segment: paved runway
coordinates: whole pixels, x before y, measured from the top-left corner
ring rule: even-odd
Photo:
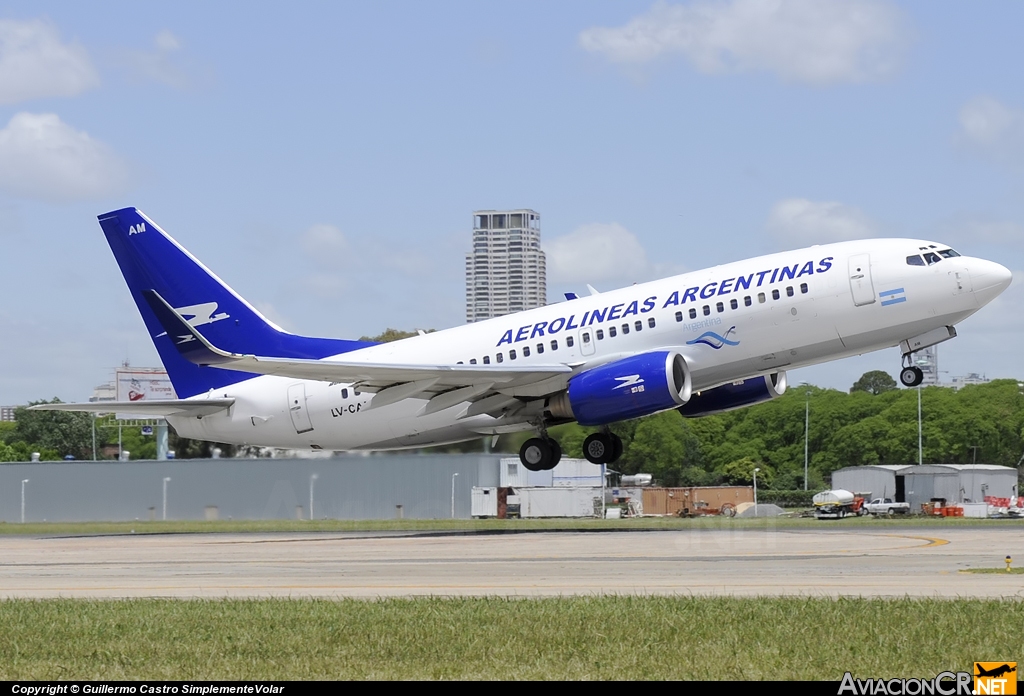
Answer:
[[[979,575],[958,572],[966,568],[1002,568],[1007,553],[1024,564],[1024,533],[1013,527],[939,529],[833,529],[705,530],[586,533],[561,532],[490,535],[340,534],[221,534],[106,536],[62,538],[0,537],[0,597],[348,597],[492,595],[519,596],[586,594],[806,595],[833,596],[1024,597],[1024,574]]]

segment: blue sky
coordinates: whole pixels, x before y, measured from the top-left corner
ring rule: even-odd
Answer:
[[[543,242],[549,256],[549,300],[589,282],[603,289],[782,249],[862,236],[913,236],[943,240],[964,253],[1000,260],[1018,279],[998,301],[961,325],[959,338],[939,348],[944,379],[969,372],[1024,379],[1020,350],[1024,291],[1024,155],[1023,4],[871,1],[520,2],[302,2],[269,9],[250,3],[0,3],[0,404],[54,397],[82,401],[125,358],[140,367],[158,360],[96,222],[97,213],[137,205],[267,315],[292,332],[353,338],[391,328],[443,328],[464,322],[463,253],[469,249],[472,210],[527,206],[541,212]],[[845,389],[866,369],[898,370],[896,349],[791,373],[791,380]]]

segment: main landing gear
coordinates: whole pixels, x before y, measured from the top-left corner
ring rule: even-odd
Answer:
[[[522,446],[519,453],[521,464],[530,471],[552,470],[558,463],[563,453],[558,442],[548,436],[542,428],[540,436],[527,440]],[[583,452],[586,459],[594,464],[609,464],[618,460],[622,455],[623,447],[622,439],[608,430],[589,435],[583,443]]]
[[[592,434],[585,439],[583,446],[583,452],[586,459],[590,462],[596,464],[607,464],[615,462],[621,457],[623,450],[623,444],[621,438],[607,430]]]

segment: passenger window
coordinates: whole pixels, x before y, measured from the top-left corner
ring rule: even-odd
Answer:
[[[703,315],[706,316],[710,315],[711,311],[709,305],[704,305],[703,308]]]
[[[772,294],[773,300],[779,300],[780,298],[780,293],[778,289],[773,289]]]
[[[648,325],[650,328],[654,328],[656,326],[656,322],[654,317],[650,317],[648,320]]]
[[[733,298],[730,302],[730,308],[734,310],[738,308],[738,300]]]
[[[354,396],[358,396],[357,397],[360,395],[360,391],[358,389],[354,389],[353,392]]]
[[[582,339],[584,344],[589,344],[591,341],[590,333],[585,331],[582,335]]]
[[[572,336],[567,336],[565,340],[567,347],[573,347],[574,345],[574,337]]]
[[[490,357],[488,356],[484,356],[483,359],[483,364],[490,364]]]
[[[641,321],[637,320],[634,324],[635,331],[641,331],[643,326]]]
[[[625,335],[629,333],[629,325],[627,324],[623,324],[621,328],[622,330],[622,334]]]
[[[791,286],[787,286],[786,291],[787,296],[791,297],[794,296],[794,288]]]
[[[758,293],[758,302],[760,303],[764,303],[766,302],[766,298],[765,293],[761,292],[762,293]]]
[[[722,313],[724,310],[724,303],[722,302],[717,302],[716,307],[718,313]]]
[[[608,331],[609,337],[615,337],[617,334],[617,330],[615,326],[609,326]]]
[[[912,256],[908,256],[906,259],[907,264],[913,266],[924,266],[926,265],[920,255],[914,255]]]
[[[554,350],[558,350],[558,344],[557,340],[553,340],[550,342],[551,348],[551,350],[556,351]]]
[[[464,361],[458,361],[457,364],[460,365],[464,364]]]
[[[528,346],[524,346],[522,350],[523,352],[523,357],[525,358],[530,356],[531,352],[530,353],[530,349]]]
[[[516,350],[513,349],[509,351],[509,359],[511,360],[515,360],[517,359],[517,355]]]
[[[499,352],[496,356],[496,362],[498,363],[502,363],[503,361],[503,353]]]
[[[800,288],[801,294],[807,294],[808,292],[808,287],[807,283],[801,283]]]
[[[597,341],[598,340],[603,340],[604,338],[604,332],[602,329],[598,329],[595,333]]]
[[[538,343],[536,347],[538,354],[543,354],[544,352],[544,344],[542,343]]]
[[[675,318],[677,322],[682,322],[683,320],[683,315],[681,311],[677,311],[675,314]]]
[[[348,399],[349,397],[348,389],[344,387],[341,391],[341,395],[343,399]]]
[[[477,359],[473,358],[475,359],[470,359],[470,361],[469,361],[471,365],[476,365],[477,363]]]
[[[690,319],[695,319],[697,315],[697,312],[695,308],[691,308],[689,311],[689,315]]]
[[[752,305],[752,300],[751,296],[745,296],[744,299],[744,305],[748,307]]]

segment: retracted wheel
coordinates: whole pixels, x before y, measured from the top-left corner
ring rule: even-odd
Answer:
[[[531,438],[524,443],[520,450],[520,460],[524,467],[531,471],[539,471],[546,470],[553,468],[552,461],[554,453],[550,444],[552,441],[539,438]]]
[[[922,370],[916,366],[910,366],[902,369],[900,373],[900,382],[907,387],[915,387],[919,385],[923,382],[924,375]]]
[[[583,452],[586,459],[590,462],[596,464],[603,464],[609,462],[614,452],[614,446],[611,437],[607,434],[600,432],[592,434],[586,438],[583,444]]]

